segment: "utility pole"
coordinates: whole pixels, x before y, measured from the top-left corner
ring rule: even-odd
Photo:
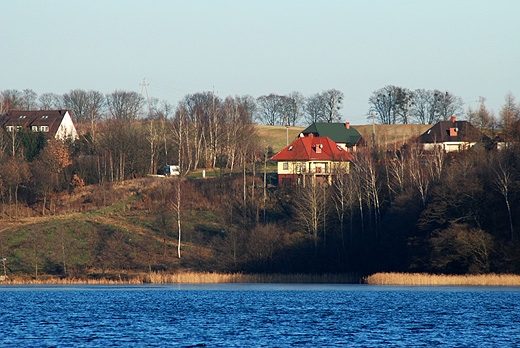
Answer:
[[[288,130],[289,126],[288,117],[289,116],[285,115],[285,119],[286,135],[286,146],[288,146]]]
[[[372,140],[374,148],[375,148],[375,116],[374,112],[371,113],[372,119]]]
[[[146,78],[143,78],[143,82],[140,84],[141,88],[138,111],[137,118],[139,118],[139,116],[141,108],[143,96],[143,91],[145,92],[150,115],[150,117],[152,112],[151,109],[150,101],[147,90],[148,83],[145,82]]]

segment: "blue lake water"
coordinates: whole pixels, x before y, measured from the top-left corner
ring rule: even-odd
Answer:
[[[520,347],[520,288],[498,287],[395,287],[359,285],[221,284],[217,285],[108,286],[0,286],[0,346],[25,347],[291,347],[383,346],[426,347],[436,346],[457,347]]]

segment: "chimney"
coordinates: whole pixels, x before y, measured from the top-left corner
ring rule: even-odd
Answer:
[[[346,129],[350,129],[350,122],[346,122],[345,125]]]
[[[456,122],[456,116],[452,115],[454,116],[451,116],[451,122],[454,123]]]

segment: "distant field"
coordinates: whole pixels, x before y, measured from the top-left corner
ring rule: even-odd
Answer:
[[[256,125],[257,132],[260,138],[264,140],[268,145],[272,147],[273,151],[276,153],[283,149],[287,143],[287,137],[289,143],[293,141],[306,127],[289,127],[287,128],[283,126]]]
[[[414,124],[409,124],[405,125],[399,124],[393,125],[374,125],[376,139],[379,145],[387,147],[391,147],[395,145],[401,146],[408,141],[416,138],[428,130],[432,125]],[[372,138],[373,125],[356,125],[351,127],[353,127],[359,131],[364,138],[368,140]]]
[[[413,124],[405,125],[398,124],[394,125],[375,125],[374,127],[377,141],[380,145],[390,147],[395,146],[400,146],[406,142],[419,136],[431,127],[431,125]],[[287,129],[283,126],[278,126],[256,125],[257,132],[260,138],[272,147],[275,153],[281,150],[286,146],[287,138],[289,143],[293,141],[306,127],[300,127],[294,126]],[[372,133],[373,129],[372,125],[353,125],[352,127],[358,130],[364,138],[368,140],[372,138]]]

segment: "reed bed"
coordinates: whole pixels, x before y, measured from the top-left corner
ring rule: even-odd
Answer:
[[[364,281],[366,284],[377,285],[396,285],[419,286],[520,286],[520,275],[506,274],[493,274],[471,275],[440,275],[420,273],[377,273],[367,277]]]
[[[38,284],[57,285],[84,285],[88,284],[97,285],[148,284],[207,284],[230,283],[359,283],[359,277],[353,274],[254,274],[232,273],[227,274],[207,272],[184,272],[174,273],[153,272],[130,275],[94,278],[63,278],[48,276],[41,276],[36,279],[25,277],[9,277],[0,282],[0,284],[34,285]]]

